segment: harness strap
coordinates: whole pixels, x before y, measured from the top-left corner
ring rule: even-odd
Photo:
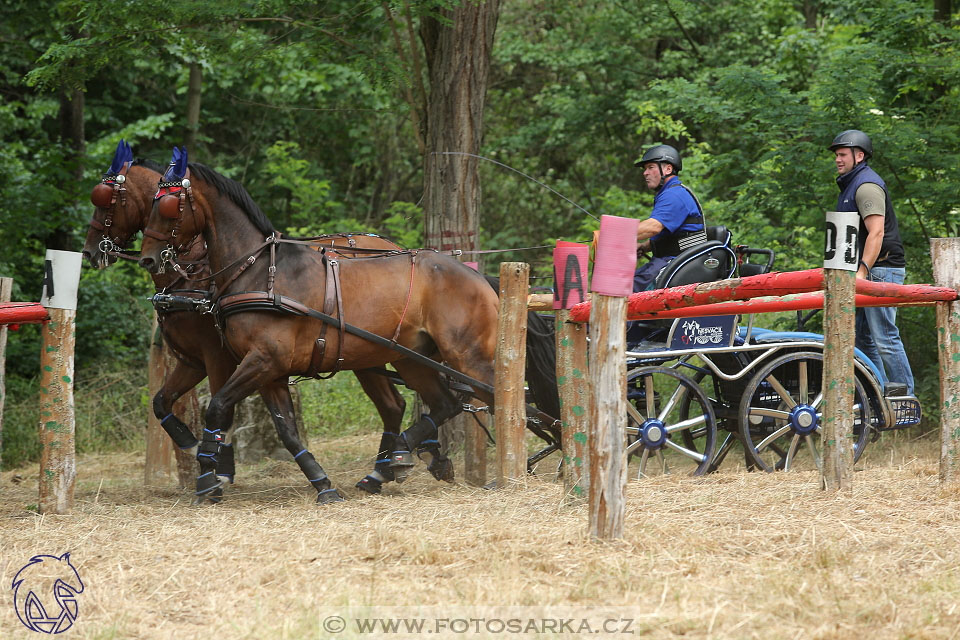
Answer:
[[[338,320],[338,342],[337,357],[328,375],[319,375],[326,346],[325,334],[329,325],[325,321],[320,330],[320,334],[315,343],[311,358],[310,368],[306,375],[320,379],[327,379],[332,377],[341,370],[343,359],[344,328],[342,300],[340,283],[339,262],[325,258],[324,261],[326,266],[325,293],[323,307],[323,313],[330,315],[334,311]]]
[[[269,297],[265,291],[236,293],[224,296],[216,303],[218,313],[224,317],[240,312],[254,310],[266,310],[303,316],[309,316],[330,324],[339,324],[340,320],[322,312],[310,308],[297,300],[280,295]],[[471,377],[418,352],[373,333],[347,323],[343,323],[345,332],[386,348],[393,350],[408,358],[471,386],[474,390],[487,392],[492,394],[494,390],[492,386]]]
[[[392,339],[392,342],[396,343],[399,336],[412,295],[413,286],[415,271],[415,266],[416,254],[413,254],[411,258],[411,270],[407,296],[404,307],[402,311],[400,319]]]

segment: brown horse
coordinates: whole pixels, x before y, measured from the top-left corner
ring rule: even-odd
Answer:
[[[200,443],[191,431],[173,412],[173,404],[206,377],[213,395],[219,390],[237,367],[238,361],[223,344],[212,315],[187,310],[164,310],[158,308],[159,325],[165,342],[176,356],[177,363],[152,401],[154,413],[172,440],[182,449],[194,449]],[[145,228],[153,203],[153,195],[164,168],[153,162],[134,159],[129,147],[121,140],[110,168],[90,195],[95,207],[83,250],[83,256],[94,268],[104,268],[122,256],[131,258],[122,252],[130,239]],[[381,482],[393,478],[387,466],[402,424],[405,402],[390,380],[377,372],[360,370],[355,373],[363,389],[374,403],[384,423],[384,433],[374,472],[357,484],[371,493],[379,492]],[[188,278],[177,272],[152,275],[157,292],[178,293],[182,296],[205,296],[209,272],[204,244],[198,241],[184,247],[180,259],[190,264]],[[368,234],[338,234],[314,239],[317,248],[336,246],[348,258],[354,248],[396,250],[398,246],[386,239]],[[217,464],[217,475],[225,482],[232,482],[234,472],[233,449],[226,439]],[[179,291],[179,287],[202,286],[203,291]]]
[[[430,410],[401,435],[392,463],[401,473],[413,465],[412,450],[428,457],[430,470],[437,478],[452,479],[452,463],[440,454],[437,440],[438,426],[463,409],[433,361],[447,364],[446,375],[466,381],[473,395],[493,406],[493,359],[497,338],[498,297],[483,277],[451,257],[427,250],[403,251],[345,261],[334,260],[295,241],[284,240],[239,184],[200,164],[187,165],[186,153],[175,149],[174,160],[159,184],[154,207],[144,234],[140,265],[156,274],[171,257],[170,245],[185,245],[201,234],[207,246],[217,288],[216,308],[228,346],[241,360],[237,370],[211,400],[205,418],[207,425],[198,455],[202,472],[197,482],[197,495],[205,495],[219,487],[213,472],[220,452],[221,431],[229,427],[233,406],[259,388],[270,409],[282,440],[317,493],[318,504],[342,499],[313,455],[304,449],[297,436],[287,379],[313,370],[362,369],[392,363],[408,386],[420,393]],[[325,351],[317,362],[318,337],[324,336]]]

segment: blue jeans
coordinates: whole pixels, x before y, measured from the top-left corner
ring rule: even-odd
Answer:
[[[655,282],[662,269],[668,265],[673,260],[675,256],[668,257],[655,257],[635,270],[633,292],[652,290]]]
[[[911,368],[900,337],[899,331],[895,323],[897,307],[869,307],[856,309],[856,347],[860,349],[873,361],[884,376],[883,382],[891,381],[905,383],[907,387],[907,393],[912,395],[914,391],[914,380]],[[867,275],[869,281],[902,284],[905,278],[905,268],[875,267]]]

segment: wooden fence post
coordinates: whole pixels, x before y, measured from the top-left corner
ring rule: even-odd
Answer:
[[[151,406],[147,410],[146,446],[144,472],[144,485],[153,485],[170,474],[173,458],[173,443],[161,425]],[[154,317],[148,359],[148,393],[151,401],[163,384],[169,370],[169,359],[157,323],[156,314]]]
[[[590,406],[587,351],[587,327],[582,324],[568,322],[569,310],[559,309],[556,314],[557,379],[561,411],[561,432],[563,456],[564,501],[571,504],[582,502],[588,498],[589,474],[587,439],[588,417]]]
[[[941,483],[960,483],[960,300],[951,302],[938,302],[936,306],[940,392],[940,441],[941,445],[939,475]],[[960,289],[960,238],[936,238],[930,240],[934,280],[936,285]]]
[[[611,296],[593,293],[590,323],[590,404],[588,421],[590,432],[588,436],[590,534],[597,539],[614,539],[622,537],[625,513],[626,460],[624,444],[627,423],[626,394],[626,345],[625,330],[627,301],[625,297]]]
[[[500,264],[500,306],[498,324],[498,339],[495,362],[495,421],[497,449],[497,486],[501,488],[525,477],[527,456],[525,444],[526,419],[524,382],[525,378],[525,349],[527,322],[527,299],[529,284],[529,265],[525,263],[506,262]]]
[[[857,236],[859,217],[858,212],[827,212],[824,262],[824,345],[822,387],[823,397],[821,426],[822,460],[820,479],[822,489],[832,491],[852,491],[853,451],[851,436],[855,418],[853,409],[855,384],[854,355],[855,307],[854,301],[856,273],[860,263]]]
[[[464,479],[467,485],[481,487],[486,484],[487,470],[487,435],[480,423],[484,426],[489,425],[488,414],[484,413],[463,414],[464,456]]]
[[[2,467],[3,437],[3,413],[5,401],[5,351],[8,329],[6,324],[0,324],[0,469]],[[0,279],[0,303],[10,302],[12,294],[13,278],[4,277]]]
[[[43,513],[66,514],[72,508],[76,476],[74,399],[73,394],[76,305],[81,261],[81,253],[49,250],[46,254],[43,303],[47,308],[50,319],[42,328],[41,381],[39,436],[41,447],[38,512]]]
[[[625,453],[625,438],[627,423],[626,336],[627,298],[633,289],[637,250],[638,220],[614,216],[602,215],[601,219],[591,284],[591,308],[589,322],[590,351],[589,355],[590,395],[588,445],[589,471],[589,525],[591,537],[602,540],[623,538],[626,496],[627,464]]]
[[[75,333],[75,310],[49,308],[50,321],[42,326],[42,332],[40,424],[39,429],[41,449],[40,468],[39,513],[66,514],[73,506],[76,471],[75,448],[75,422],[73,388]]]

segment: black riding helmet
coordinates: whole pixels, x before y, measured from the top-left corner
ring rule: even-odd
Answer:
[[[873,148],[871,140],[867,134],[859,130],[846,130],[837,135],[832,144],[828,147],[832,152],[839,148],[860,148],[864,153],[865,159],[869,159],[873,154]]]
[[[669,145],[658,145],[648,149],[640,160],[635,163],[635,166],[641,167],[648,162],[656,162],[660,163],[665,162],[671,165],[674,169],[674,174],[679,173],[682,168],[682,163],[681,158],[677,150],[673,147]]]

